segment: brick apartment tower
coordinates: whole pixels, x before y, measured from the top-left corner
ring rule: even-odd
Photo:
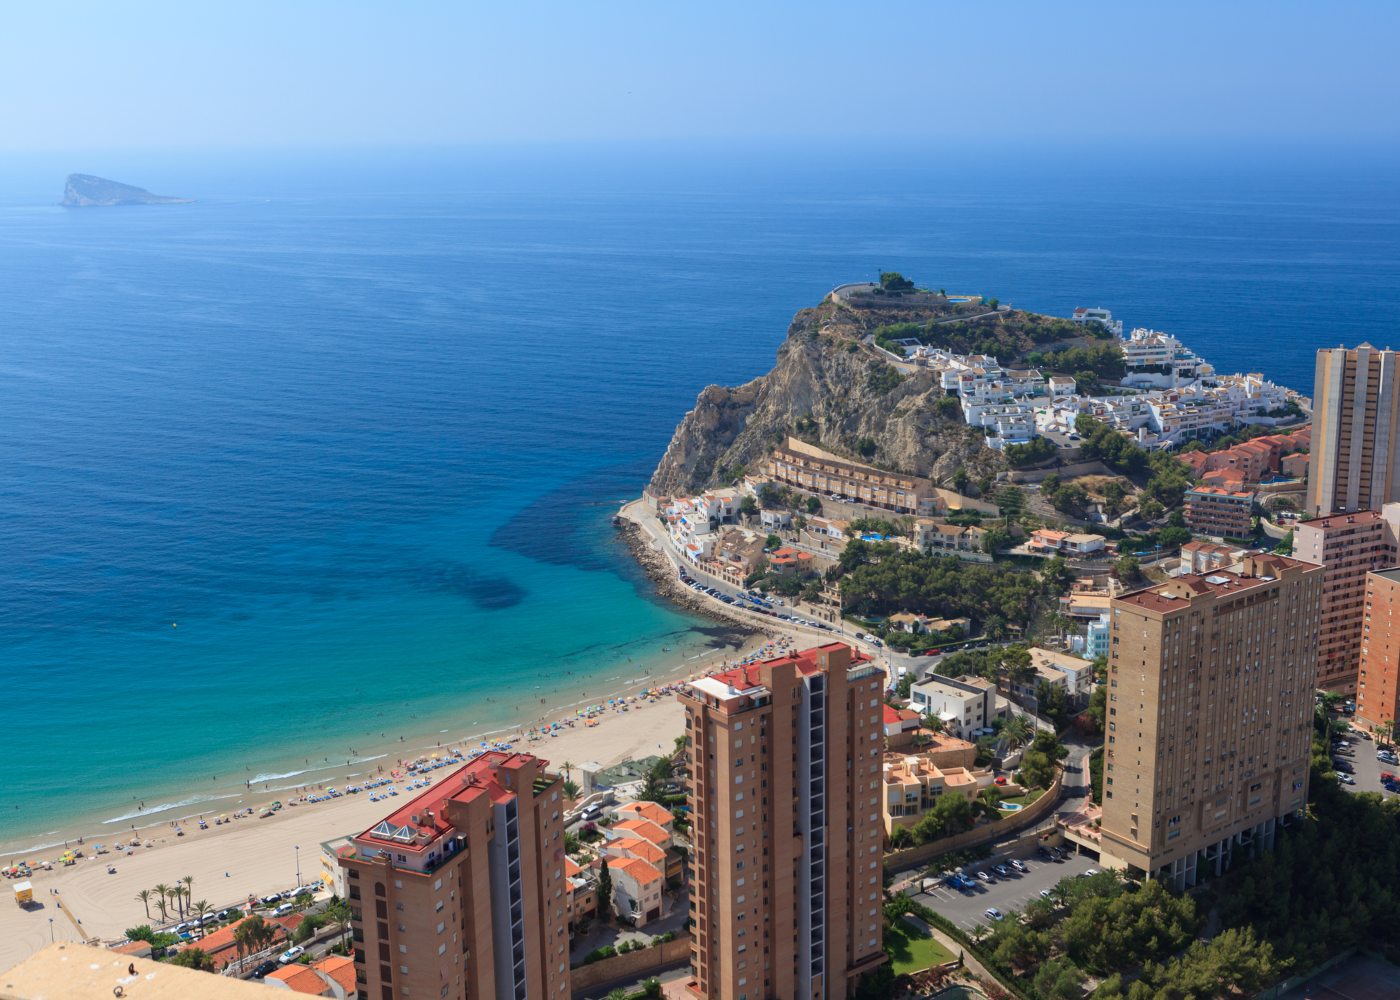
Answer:
[[[1356,695],[1362,640],[1363,611],[1368,572],[1397,566],[1397,543],[1400,539],[1400,504],[1390,503],[1380,511],[1362,511],[1352,514],[1337,514],[1297,524],[1293,531],[1293,558],[1323,567],[1323,584],[1316,687],[1349,696]]]
[[[1318,350],[1315,373],[1314,404],[1306,510],[1316,516],[1380,508],[1385,503],[1400,499],[1400,386],[1396,352],[1364,344],[1354,349],[1341,348]]]
[[[347,871],[359,995],[366,1000],[443,997],[461,1000],[547,1000],[571,996],[563,868],[562,781],[543,770],[545,762],[528,754],[492,752],[484,754],[355,838],[340,863]]]
[[[858,977],[884,962],[882,947],[882,671],[848,645],[836,643],[722,672],[690,683],[682,693],[690,758],[688,790],[693,819],[690,864],[693,929],[691,991],[709,1000],[835,1000],[849,995]]]
[[[1167,878],[1178,887],[1193,886],[1208,865],[1218,874],[1229,865],[1233,852],[1272,847],[1277,823],[1301,812],[1306,803],[1314,707],[1314,673],[1323,571],[1317,567],[1278,555],[1247,556],[1238,572],[1223,570],[1183,577],[1112,600],[1102,828],[1103,864]]]
[[[1356,723],[1363,728],[1373,730],[1384,726],[1388,732],[1390,726],[1400,718],[1400,568],[1367,574],[1365,597],[1365,626],[1361,649],[1360,678],[1356,700]]]

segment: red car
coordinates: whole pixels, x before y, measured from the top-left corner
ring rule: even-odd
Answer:
[[[1003,786],[1007,784],[1007,778],[1004,776],[999,776],[994,779],[994,783],[999,786]]]

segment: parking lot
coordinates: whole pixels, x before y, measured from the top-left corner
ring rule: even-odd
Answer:
[[[1379,777],[1382,771],[1400,774],[1400,766],[1379,762],[1376,758],[1377,744],[1372,740],[1353,739],[1349,750],[1341,753],[1333,752],[1333,759],[1347,762],[1353,769],[1354,784],[1343,783],[1343,788],[1355,792],[1367,791],[1380,793],[1385,797],[1391,797],[1396,794],[1383,788]]]
[[[978,871],[985,871],[996,880],[990,884],[977,881],[976,889],[960,891],[942,884],[923,893],[910,893],[913,897],[966,930],[990,923],[984,912],[992,906],[1009,916],[1039,895],[1042,890],[1053,888],[1063,878],[1080,875],[1092,868],[1100,868],[1099,863],[1087,855],[1072,855],[1063,862],[1048,861],[1034,853],[1020,855],[1029,870],[1022,874],[1012,869],[1010,877],[1001,879],[992,872],[992,866],[1010,859],[996,856],[964,867],[965,874],[974,875]]]

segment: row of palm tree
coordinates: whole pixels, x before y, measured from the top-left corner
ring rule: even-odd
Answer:
[[[203,903],[204,909],[197,914],[202,917],[210,908],[205,900],[190,904],[193,876],[187,875],[175,882],[174,886],[163,883],[157,885],[152,889],[143,889],[134,897],[144,905],[147,919],[151,919],[151,906],[153,902],[157,909],[161,922],[167,922],[169,913],[173,908],[179,919],[183,919],[187,912],[194,915]]]

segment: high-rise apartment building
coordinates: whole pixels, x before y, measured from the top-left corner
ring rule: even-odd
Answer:
[[[544,770],[545,762],[528,754],[489,751],[353,839],[340,861],[347,873],[359,995],[367,1000],[399,1000],[414,997],[471,1000],[546,1000],[570,996],[569,952],[564,873],[562,780]]]
[[[1385,503],[1400,499],[1400,391],[1396,353],[1363,344],[1355,349],[1337,348],[1317,351],[1313,404],[1314,408],[1306,502],[1308,512],[1317,516],[1379,508]]]
[[[1315,648],[1320,610],[1321,568],[1278,555],[1248,556],[1238,570],[1186,576],[1112,600],[1101,853],[1104,864],[1171,879],[1179,887],[1193,885],[1204,866],[1222,872],[1235,850],[1271,848],[1277,824],[1303,810],[1307,795],[1314,699]]]
[[[1360,681],[1357,689],[1355,718],[1358,726],[1369,731],[1384,727],[1387,737],[1391,735],[1390,727],[1400,719],[1400,568],[1367,574],[1364,607],[1364,628],[1361,648]]]
[[[835,643],[740,667],[690,682],[679,697],[685,707],[690,760],[688,791],[692,810],[691,897],[693,928],[691,990],[699,997],[721,1000],[816,1000],[847,997],[858,978],[884,961],[882,946],[882,671],[848,645]]]
[[[1362,640],[1363,608],[1369,571],[1392,568],[1400,561],[1396,548],[1400,540],[1400,503],[1390,503],[1380,511],[1362,511],[1350,514],[1337,514],[1297,524],[1293,531],[1293,558],[1323,567],[1323,588],[1318,644],[1317,687],[1347,695],[1356,694]]]

